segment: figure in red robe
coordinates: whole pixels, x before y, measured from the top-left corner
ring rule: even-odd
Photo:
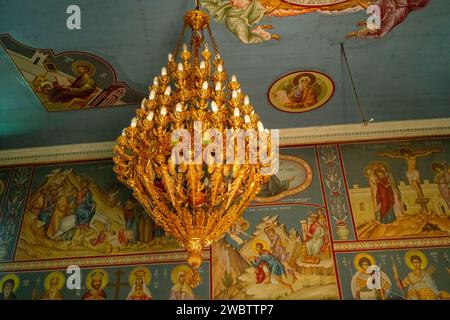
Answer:
[[[107,299],[106,294],[102,287],[103,283],[103,272],[99,271],[96,271],[92,276],[91,285],[91,289],[85,293],[81,299],[84,300],[105,300]]]
[[[396,219],[394,209],[395,200],[394,196],[394,192],[392,188],[391,183],[383,170],[379,169],[374,172],[377,178],[376,200],[377,204],[376,211],[375,209],[376,219],[381,223],[386,224],[394,222]]]

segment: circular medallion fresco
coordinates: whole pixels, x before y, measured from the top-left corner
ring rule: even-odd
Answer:
[[[306,112],[320,107],[330,100],[334,92],[334,84],[331,78],[324,74],[316,71],[298,71],[287,74],[274,81],[268,91],[268,99],[272,106],[282,111],[296,113]]]

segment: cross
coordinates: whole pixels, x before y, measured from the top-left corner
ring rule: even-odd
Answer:
[[[120,300],[119,299],[120,288],[123,286],[129,286],[129,283],[127,282],[121,282],[121,276],[125,273],[119,269],[114,273],[116,276],[116,278],[114,283],[108,283],[106,287],[114,287],[115,289],[115,295],[114,299],[116,300]]]

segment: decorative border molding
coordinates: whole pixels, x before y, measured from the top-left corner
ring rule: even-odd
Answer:
[[[446,247],[450,246],[450,237],[442,237],[438,238],[431,238],[409,239],[383,240],[378,240],[350,242],[334,242],[333,247],[335,252],[346,251],[365,250],[398,249],[414,247]]]
[[[298,128],[280,129],[280,145],[285,146],[344,142],[365,141],[398,138],[413,138],[444,135],[450,135],[450,118],[442,118],[438,119],[414,120],[388,122],[372,123],[367,126],[360,124],[352,124]],[[90,160],[110,158],[112,155],[112,149],[115,144],[115,141],[104,142],[56,146],[32,148],[0,150],[0,166],[19,165],[23,165],[37,163],[46,163],[70,161]]]
[[[56,269],[64,269],[71,265],[77,265],[81,267],[98,266],[134,265],[139,264],[169,263],[178,262],[186,262],[188,255],[186,252],[172,252],[170,253],[156,253],[141,255],[118,256],[104,257],[93,257],[68,259],[48,260],[42,260],[4,263],[0,263],[0,272],[7,271],[41,270]],[[205,262],[210,259],[210,251],[203,251],[202,256]]]
[[[21,165],[39,163],[59,162],[70,161],[90,160],[103,159],[112,157],[112,149],[116,142],[100,142],[98,143],[92,143],[67,145],[44,147],[18,149],[0,150],[0,166],[17,165]]]
[[[362,124],[353,124],[322,126],[300,128],[284,129],[280,130],[280,145],[306,144],[322,144],[322,143],[362,141],[390,139],[395,138],[411,138],[444,135],[450,135],[450,118],[437,118],[439,119],[412,120],[385,122],[373,122],[366,126]]]

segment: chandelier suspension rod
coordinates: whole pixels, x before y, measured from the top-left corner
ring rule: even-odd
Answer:
[[[363,125],[366,126],[371,122],[373,122],[373,118],[368,121],[367,120],[365,113],[361,105],[358,94],[357,93],[355,85],[350,68],[347,58],[346,53],[343,42],[342,41],[340,45],[341,49],[341,54],[343,55],[347,68],[351,82],[354,94],[357,101],[358,108],[361,116]]]

